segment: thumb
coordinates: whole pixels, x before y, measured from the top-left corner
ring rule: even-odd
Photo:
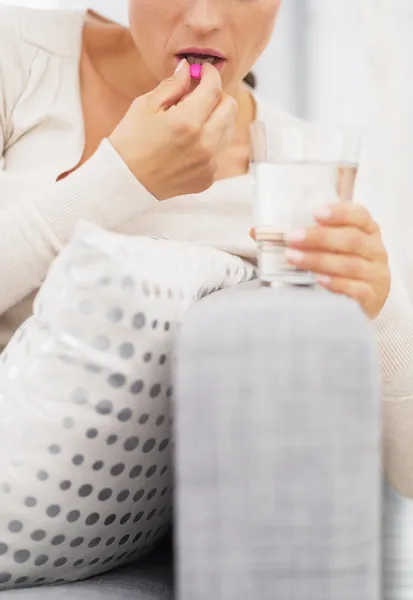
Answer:
[[[156,88],[150,94],[153,105],[156,110],[167,110],[172,106],[180,102],[190,89],[191,78],[189,65],[185,58],[179,64],[174,74],[171,78],[165,80]]]

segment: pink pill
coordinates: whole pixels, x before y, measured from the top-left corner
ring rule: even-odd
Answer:
[[[198,80],[200,80],[202,76],[202,65],[200,64],[191,64],[190,67],[190,73],[192,78]]]

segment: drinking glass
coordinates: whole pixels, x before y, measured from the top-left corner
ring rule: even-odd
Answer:
[[[316,283],[314,274],[302,271],[291,265],[285,260],[286,236],[295,230],[306,228],[315,224],[314,211],[330,204],[352,201],[358,169],[361,146],[361,131],[354,129],[327,129],[297,121],[283,122],[269,128],[259,120],[251,125],[251,166],[254,188],[255,233],[258,246],[258,260],[261,284],[266,285],[290,284],[295,285],[312,285]]]

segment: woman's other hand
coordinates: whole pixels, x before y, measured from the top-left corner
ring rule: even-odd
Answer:
[[[323,208],[315,214],[317,225],[306,230],[293,232],[287,239],[288,247],[286,257],[289,262],[300,269],[311,271],[317,274],[317,279],[321,286],[333,292],[346,295],[358,302],[371,319],[377,317],[383,308],[390,291],[391,278],[387,253],[381,237],[380,228],[373,220],[367,209],[362,206],[349,203],[341,203]]]
[[[108,139],[136,177],[158,200],[191,193],[199,193],[210,187],[214,181],[217,169],[216,156],[230,142],[235,124],[237,105],[234,99],[223,92],[220,74],[211,64],[204,64],[202,78],[198,86],[191,92],[191,77],[188,63],[184,61],[170,79],[163,82],[153,91],[137,99],[121,122]]]

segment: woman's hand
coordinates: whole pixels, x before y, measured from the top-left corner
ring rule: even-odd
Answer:
[[[317,225],[304,231],[297,231],[288,236],[287,241],[289,247],[286,252],[286,258],[292,264],[301,269],[311,271],[317,275],[317,279],[321,286],[333,292],[346,295],[357,301],[372,320],[379,315],[389,294],[391,279],[387,253],[381,238],[380,228],[373,220],[366,208],[350,203],[341,203],[321,209],[315,216]]]
[[[230,142],[235,124],[237,105],[234,99],[223,92],[221,78],[216,68],[209,64],[204,64],[202,79],[197,87],[191,92],[191,78],[188,62],[181,63],[180,68],[170,79],[163,82],[152,92],[137,99],[119,125],[108,139],[136,177],[159,201],[176,196],[203,191],[211,186],[214,181],[217,169],[216,156]]]

